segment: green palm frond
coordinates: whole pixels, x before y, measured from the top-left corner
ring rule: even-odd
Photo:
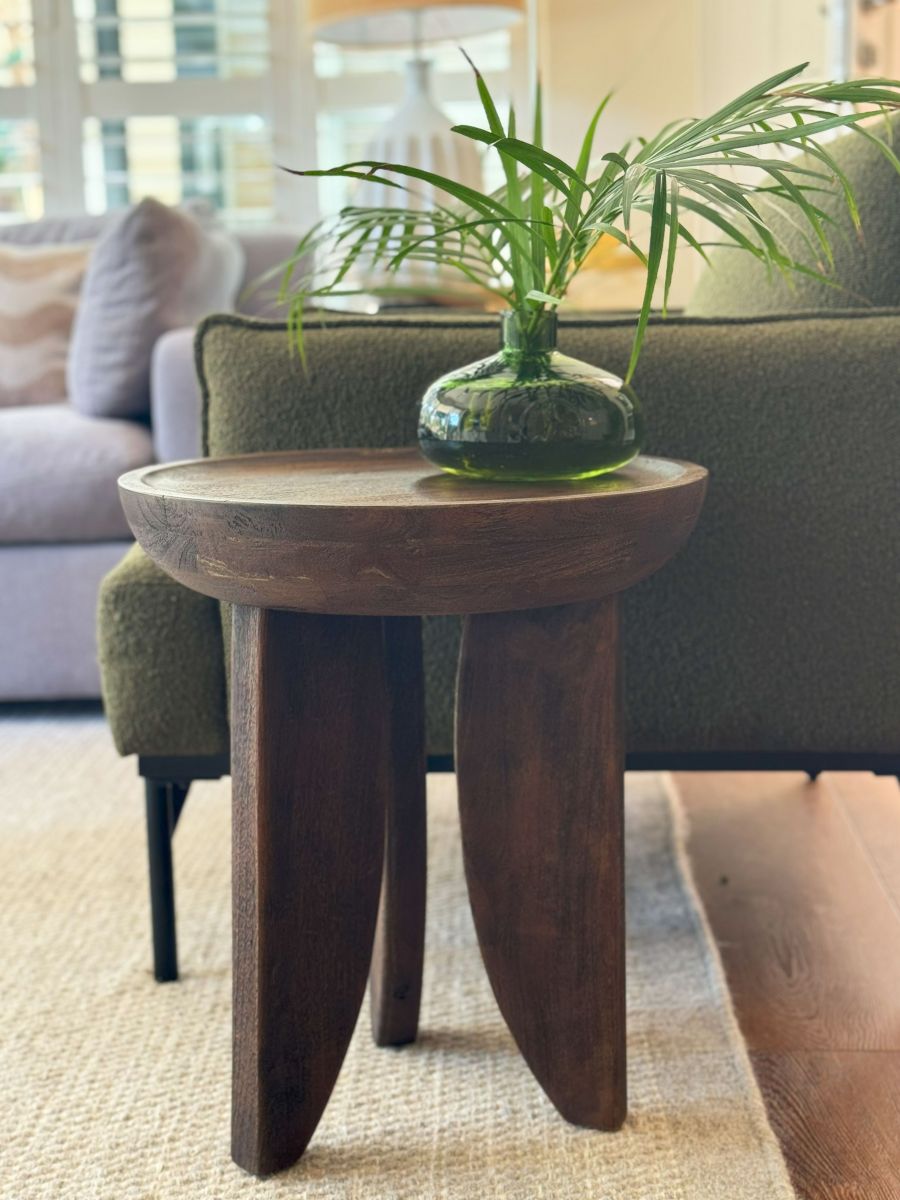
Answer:
[[[665,314],[679,248],[684,246],[704,256],[707,245],[696,232],[698,221],[782,275],[811,274],[829,282],[835,221],[822,202],[828,194],[841,196],[854,227],[860,229],[859,207],[850,182],[827,147],[834,130],[850,129],[872,142],[899,173],[900,161],[889,140],[863,123],[900,106],[900,81],[880,78],[820,83],[799,82],[807,63],[781,72],[749,89],[706,118],[672,121],[650,139],[638,139],[594,158],[595,141],[609,95],[597,106],[574,165],[544,148],[541,89],[537,89],[531,142],[518,135],[514,112],[505,127],[482,74],[472,65],[486,125],[455,126],[456,133],[482,144],[499,156],[505,183],[493,192],[484,192],[435,173],[406,165],[364,160],[329,169],[291,173],[377,182],[397,191],[396,207],[349,206],[304,236],[282,274],[281,296],[290,306],[290,325],[302,351],[303,309],[334,295],[425,293],[424,285],[402,288],[402,270],[409,262],[446,268],[511,308],[538,313],[562,303],[572,282],[601,237],[611,237],[636,255],[647,275],[628,371],[630,379],[640,354],[657,284],[660,280]],[[811,261],[797,262],[783,244],[777,215],[801,233]],[[348,280],[364,266],[367,280],[388,280],[355,287]],[[424,201],[420,185],[441,201]],[[432,290],[445,293],[443,282]]]

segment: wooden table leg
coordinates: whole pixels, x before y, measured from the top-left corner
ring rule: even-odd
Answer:
[[[321,616],[235,607],[232,684],[234,1042],[233,1047],[232,1156],[242,1168],[260,1176],[285,1168],[301,1155],[318,1123],[334,1085],[359,1012],[370,961],[382,866],[386,770],[386,694],[383,631],[381,619]]]
[[[388,699],[389,778],[383,882],[370,979],[372,1036],[379,1046],[408,1044],[416,1039],[421,994],[424,947],[426,891],[426,797],[425,718],[421,622],[420,618],[386,618],[384,622]]]
[[[613,597],[597,602],[522,612],[469,616],[464,630],[457,695],[457,766],[464,855],[470,899],[483,958],[500,1008],[530,1068],[559,1112],[571,1123],[606,1130],[618,1129],[626,1115],[623,796],[623,724],[617,599]]]

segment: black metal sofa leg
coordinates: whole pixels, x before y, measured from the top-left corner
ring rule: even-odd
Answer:
[[[145,784],[146,813],[154,969],[154,977],[159,983],[178,980],[175,903],[172,851],[172,838],[192,781],[219,779],[229,771],[228,754],[202,756],[174,756],[152,757],[138,756],[138,771]]]
[[[154,976],[158,982],[176,981],[178,977],[175,905],[172,851],[172,838],[187,792],[187,786],[172,781],[145,778],[145,791]]]
[[[154,976],[158,982],[175,981],[178,977],[172,849],[173,812],[172,789],[168,782],[145,778],[145,794]]]

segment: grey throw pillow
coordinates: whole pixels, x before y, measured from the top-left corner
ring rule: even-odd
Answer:
[[[91,257],[76,313],[68,362],[68,390],[70,402],[85,415],[112,417],[137,417],[149,412],[149,385],[152,350],[160,335],[172,329],[193,324],[211,312],[232,309],[243,275],[244,259],[240,244],[222,226],[198,218],[185,209],[172,209],[155,200],[147,199],[116,216],[105,226]]]

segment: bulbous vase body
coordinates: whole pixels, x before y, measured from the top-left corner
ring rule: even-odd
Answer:
[[[625,465],[640,452],[644,425],[636,395],[613,373],[561,354],[556,348],[557,322],[555,313],[503,313],[503,342],[499,353],[439,378],[426,392],[420,412],[418,435],[423,454],[440,468],[453,474],[496,480],[523,481],[576,480],[604,474]]]

